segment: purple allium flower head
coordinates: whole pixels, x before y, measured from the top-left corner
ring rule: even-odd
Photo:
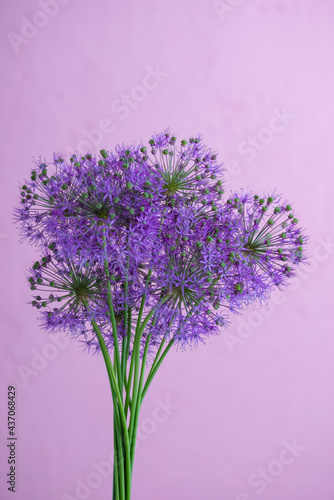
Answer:
[[[152,136],[147,144],[119,145],[113,153],[102,149],[99,156],[88,154],[79,158],[74,154],[68,162],[59,156],[54,156],[52,164],[38,161],[29,178],[22,186],[20,206],[15,210],[15,220],[20,224],[22,236],[40,248],[43,257],[33,264],[28,279],[31,288],[36,294],[31,304],[40,311],[43,327],[49,331],[64,330],[77,337],[90,352],[98,352],[100,348],[91,324],[93,318],[99,326],[109,350],[114,344],[110,319],[109,291],[115,313],[117,332],[120,339],[126,335],[125,312],[131,311],[133,321],[137,320],[144,294],[145,299],[144,316],[150,314],[142,338],[142,351],[149,336],[150,350],[158,348],[163,339],[173,339],[179,346],[196,345],[228,324],[228,315],[255,301],[265,301],[274,287],[283,287],[294,274],[297,266],[305,260],[303,248],[306,239],[290,204],[275,193],[261,196],[245,190],[223,199],[223,168],[215,152],[205,146],[200,135],[180,141],[168,130]]]

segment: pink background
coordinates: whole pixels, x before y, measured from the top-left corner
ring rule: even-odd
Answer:
[[[102,479],[93,464],[108,460],[112,449],[112,408],[103,360],[82,353],[75,340],[60,348],[40,329],[34,310],[27,304],[31,294],[25,282],[26,269],[35,254],[27,244],[18,244],[18,232],[11,222],[12,207],[17,203],[18,185],[31,168],[33,157],[52,158],[52,153],[72,151],[89,139],[91,151],[114,147],[117,142],[145,139],[169,126],[182,138],[202,131],[208,144],[217,149],[230,177],[228,188],[250,187],[257,190],[276,188],[295,204],[301,220],[311,237],[309,246],[310,264],[282,297],[278,296],[267,308],[248,310],[242,318],[235,317],[231,327],[196,351],[172,352],[152,385],[143,407],[140,440],[134,472],[133,500],[253,500],[259,497],[269,500],[334,500],[333,278],[334,256],[333,212],[334,42],[333,22],[334,4],[331,0],[286,0],[166,1],[52,0],[41,15],[43,0],[2,2],[1,29],[2,72],[1,77],[1,209],[0,232],[1,274],[0,499],[15,498],[6,489],[4,477],[8,471],[6,441],[6,400],[8,383],[17,387],[17,500],[111,499],[111,477]],[[158,409],[157,399],[174,404],[171,410]],[[76,494],[77,479],[91,487]],[[264,483],[258,483],[262,468],[268,470]],[[295,456],[284,450],[295,441]],[[248,144],[257,136],[256,147]]]

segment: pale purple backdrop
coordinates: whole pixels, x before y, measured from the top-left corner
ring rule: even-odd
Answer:
[[[31,295],[26,283],[26,270],[35,253],[27,244],[18,243],[18,230],[12,226],[11,213],[17,201],[19,183],[28,173],[34,157],[51,159],[53,153],[112,148],[119,142],[145,139],[169,126],[181,138],[202,131],[208,144],[217,149],[227,169],[228,189],[247,187],[259,190],[275,188],[295,204],[301,222],[311,236],[309,247],[310,262],[283,296],[277,294],[266,308],[248,310],[243,317],[234,317],[231,327],[196,350],[171,353],[157,376],[143,406],[133,484],[133,500],[255,500],[300,500],[334,500],[333,279],[334,255],[333,197],[334,59],[334,3],[330,0],[119,1],[89,0],[1,1],[1,210],[0,231],[1,277],[0,498],[23,500],[109,500],[111,496],[110,456],[112,449],[112,405],[103,361],[83,353],[75,341],[51,337],[41,330],[34,311],[28,304]],[[7,492],[7,384],[17,387],[17,494]]]

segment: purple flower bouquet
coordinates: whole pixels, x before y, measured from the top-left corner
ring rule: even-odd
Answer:
[[[31,290],[36,293],[31,304],[39,310],[42,326],[49,331],[65,331],[79,340],[88,351],[102,354],[108,374],[113,402],[114,436],[113,500],[127,500],[131,499],[131,483],[139,415],[145,395],[162,362],[172,347],[196,346],[208,336],[218,334],[221,326],[228,326],[228,314],[237,312],[254,302],[264,303],[273,289],[286,285],[298,265],[305,260],[303,250],[305,239],[291,206],[274,192],[261,196],[244,190],[224,197],[222,164],[218,162],[216,153],[204,145],[199,135],[180,142],[167,131],[151,137],[148,147],[142,144],[117,146],[114,153],[102,149],[98,157],[90,154],[80,157],[73,155],[68,162],[56,155],[51,164],[37,162],[29,180],[22,185],[20,206],[15,210],[15,220],[20,223],[23,237],[40,248],[41,256],[31,267],[28,278]]]

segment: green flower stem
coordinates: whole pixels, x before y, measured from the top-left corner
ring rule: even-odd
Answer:
[[[174,342],[174,339],[171,339],[168,344],[160,358],[159,358],[157,362],[156,359],[150,371],[144,386],[141,396],[141,401],[143,400],[150,385],[157,371],[161,365],[162,362],[168,353],[172,346]]]
[[[136,329],[135,343],[134,350],[132,355],[134,360],[134,376],[132,397],[131,408],[131,414],[129,430],[130,447],[133,440],[134,432],[134,427],[136,415],[137,402],[140,406],[141,402],[140,393],[138,389],[139,383],[139,376],[140,354],[140,346],[141,340],[144,330],[151,318],[155,312],[153,308],[147,315],[145,319],[139,328],[137,323],[138,333]],[[169,299],[166,297],[165,301]],[[131,362],[132,365],[132,359]]]
[[[139,367],[140,359],[140,344],[143,331],[149,320],[148,315],[145,319],[142,325],[141,324],[142,317],[145,304],[146,296],[145,292],[142,297],[139,313],[138,315],[133,349],[131,362],[130,367],[129,379],[127,395],[127,399],[129,399],[132,377],[133,372],[133,384],[130,413],[129,436],[131,446],[132,437],[134,432],[135,415],[137,402],[138,386]],[[146,282],[147,286],[148,286],[152,272],[151,268],[147,273]],[[150,314],[153,315],[154,311],[155,310],[151,310]]]
[[[127,265],[126,267],[127,271],[126,278],[124,286],[125,307],[124,316],[124,331],[126,332],[126,336],[123,337],[122,344],[121,363],[121,367],[122,385],[125,383],[126,373],[127,354],[128,332],[128,323],[132,324],[131,323],[131,318],[129,322],[129,309],[128,305],[126,301],[128,294],[128,278],[129,264],[129,260],[127,257]],[[127,249],[128,251],[128,246]]]
[[[116,375],[109,355],[107,347],[104,341],[103,336],[94,318],[93,317],[92,322],[93,328],[97,335],[106,366],[110,384],[114,402],[114,414],[117,416],[119,412],[119,418],[121,425],[118,426],[122,428],[125,443],[126,481],[126,493],[125,500],[130,500],[131,490],[131,482],[132,472],[131,468],[130,445],[126,419],[125,417],[122,398],[118,387]],[[117,417],[116,418],[117,423]]]
[[[115,314],[112,301],[110,280],[110,276],[108,263],[108,259],[105,257],[104,263],[104,267],[107,279],[107,292],[109,312],[110,317],[112,326],[114,343],[115,359],[116,372],[117,374],[119,390],[122,398],[123,392],[122,384],[123,378],[122,378],[120,357],[119,346],[117,332],[117,328]],[[106,250],[106,236],[104,231],[103,236],[103,249]]]
[[[114,457],[114,461],[113,480],[113,500],[119,500],[119,491],[118,476],[118,472],[117,463],[115,466],[115,459]],[[114,456],[115,458],[115,454],[114,452]]]
[[[111,298],[111,292],[110,281],[108,280],[107,284],[107,288],[108,300],[109,310],[112,326],[114,343],[115,361],[116,372],[118,380],[119,388],[122,397],[122,383],[121,368],[119,348],[117,332],[116,320],[113,306]]]
[[[143,294],[137,320],[128,378],[126,366],[129,359],[129,354],[131,339],[131,309],[127,311],[126,328],[127,334],[122,343],[122,352],[120,356],[115,315],[111,299],[111,289],[109,280],[108,285],[108,303],[114,338],[114,366],[111,360],[101,331],[93,317],[92,325],[98,339],[107,369],[113,399],[114,413],[114,471],[113,490],[114,500],[130,500],[133,463],[134,463],[135,447],[141,404],[151,382],[163,360],[172,345],[172,340],[162,353],[165,340],[163,339],[144,386],[146,362],[151,338],[151,333],[147,337],[142,361],[140,366],[140,353],[141,341],[146,327],[156,311],[152,308],[142,320],[145,305],[146,293]],[[165,296],[162,300],[162,304],[169,300],[170,296]],[[127,420],[128,409],[130,409],[130,419],[128,427]],[[108,279],[109,270],[105,261],[105,270]],[[123,403],[123,391],[125,387],[125,402]],[[148,272],[147,281],[150,279],[151,271]]]
[[[118,437],[120,433],[120,418],[118,413],[118,409],[117,402],[115,398],[115,394],[112,392],[113,405],[114,423],[114,464],[113,485],[113,489],[114,495],[113,499],[122,500],[124,497],[121,496],[120,483],[120,476],[122,473],[123,479],[123,485],[124,483],[124,458],[122,455],[122,463],[120,463],[119,450],[118,452],[119,446],[119,439]],[[120,470],[119,464],[123,466]]]
[[[121,357],[121,373],[122,383],[123,387],[126,386],[127,381],[126,378],[126,362],[127,340],[127,336],[128,335],[124,336],[122,340]],[[128,311],[125,311],[124,318],[124,325],[126,333],[127,331],[127,326],[128,320],[126,319],[125,321],[125,317],[128,318]]]
[[[151,332],[147,338],[145,345],[144,352],[142,360],[140,377],[139,381],[138,390],[139,395],[135,410],[135,417],[134,430],[133,437],[131,443],[131,466],[133,467],[134,460],[135,446],[138,426],[139,418],[139,414],[142,402],[141,393],[143,385],[145,370],[146,362],[151,335]]]
[[[156,364],[163,349],[164,345],[166,341],[166,337],[164,337],[160,344],[159,348],[156,354],[153,362],[149,374],[152,371]]]
[[[131,387],[133,375],[135,364],[136,357],[134,356],[136,343],[138,340],[137,328],[136,329],[136,330],[134,346],[131,358],[128,379],[126,387],[125,411],[125,413],[126,417],[127,416],[127,412],[130,404],[131,398]],[[147,320],[147,316],[145,319],[146,322],[145,325],[146,326],[150,318],[154,312],[154,310],[150,311],[150,316]],[[128,336],[129,337],[129,341],[128,348],[129,350],[130,341],[130,337]],[[142,312],[138,314],[140,314],[140,318],[142,316]],[[138,323],[137,321],[137,326],[138,328]],[[145,298],[143,297],[142,301]]]
[[[136,434],[137,431],[136,426],[136,421],[138,423],[139,410],[142,402],[140,379],[138,382],[140,359],[140,344],[143,333],[148,323],[155,312],[153,308],[147,315],[141,325],[138,332],[138,321],[137,324],[134,351],[132,355],[134,360],[134,377],[132,398],[130,423],[129,430],[129,436],[132,460],[133,463]],[[169,300],[169,296],[165,296],[161,304]],[[141,372],[141,383],[143,383],[144,372]],[[147,350],[150,344],[148,342],[145,347]],[[142,317],[142,307],[139,316]],[[152,376],[153,377],[156,372],[156,370]],[[146,298],[144,294],[143,299]],[[142,306],[144,303],[142,299]],[[164,356],[168,353],[166,352],[163,356]]]
[[[114,462],[117,461],[118,467],[119,490],[120,498],[121,500],[125,499],[124,470],[124,462],[123,443],[122,428],[120,424],[119,408],[116,401],[114,401],[114,419],[116,423],[116,433],[114,433],[114,447],[116,443],[116,456],[114,453]],[[114,364],[115,362],[115,350],[114,352]],[[113,396],[113,401],[115,398]]]
[[[138,380],[139,371],[140,353],[140,347],[141,335],[142,331],[140,325],[146,298],[146,294],[144,292],[142,299],[138,316],[135,336],[133,349],[131,362],[130,367],[130,372],[129,379],[131,374],[131,365],[135,366],[134,367],[133,383],[132,396],[132,402],[130,410],[130,418],[129,431],[130,447],[134,430],[135,416],[135,411],[137,402]],[[128,395],[130,392],[131,383],[129,384],[128,390],[129,388]]]
[[[118,462],[118,457],[117,444],[116,437],[118,430],[117,432],[116,420],[114,415],[114,462],[113,483],[113,500],[119,500],[119,483]]]
[[[126,496],[125,483],[125,475],[124,467],[123,442],[122,436],[120,432],[116,432],[114,436],[114,440],[116,443],[116,456],[114,456],[114,462],[117,461],[118,468],[119,490],[120,499],[125,500]]]
[[[123,377],[123,382],[127,396],[128,387],[127,368],[127,363],[129,358],[129,354],[131,338],[131,330],[132,314],[132,310],[130,307],[128,310],[127,330],[127,334],[125,340],[125,341],[122,346],[122,362],[124,362]],[[125,416],[127,412],[125,410]],[[131,381],[130,384],[131,386]],[[126,409],[126,404],[125,407]]]
[[[131,397],[131,387],[133,374],[134,366],[134,353],[132,353],[129,371],[128,379],[126,387],[125,386],[126,392],[126,396],[124,408],[125,414],[127,418],[127,413],[129,408]]]

